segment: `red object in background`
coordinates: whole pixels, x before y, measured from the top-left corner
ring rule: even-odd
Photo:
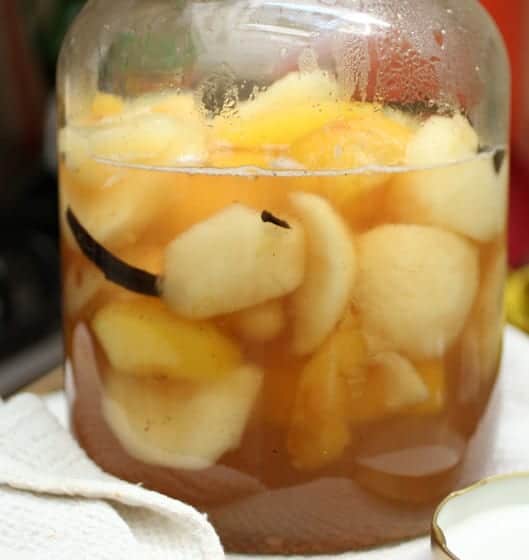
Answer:
[[[509,260],[512,267],[517,267],[529,263],[529,2],[525,0],[481,0],[483,4],[495,19],[505,39],[511,60],[513,97],[512,102],[512,120],[513,156],[511,177],[509,239]]]
[[[529,264],[529,174],[527,166],[521,165],[519,158],[514,158],[512,166],[510,200],[509,241],[509,260],[512,267],[516,267]]]

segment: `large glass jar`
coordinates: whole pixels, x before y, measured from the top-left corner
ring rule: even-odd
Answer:
[[[508,156],[509,71],[502,39],[485,11],[473,0],[91,0],[64,42],[59,68],[59,149],[67,384],[72,428],[87,453],[108,472],[183,500],[208,513],[228,551],[270,553],[313,553],[365,548],[422,534],[440,497],[479,477],[488,446],[472,446],[497,375],[501,347]]]

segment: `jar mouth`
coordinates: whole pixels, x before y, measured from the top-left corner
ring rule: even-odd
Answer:
[[[482,525],[478,535],[477,526],[461,526],[466,522],[470,522],[478,516],[491,513],[496,514],[495,523],[499,523],[497,516],[498,511],[508,508],[529,508],[529,471],[510,474],[493,476],[482,480],[473,485],[449,495],[438,507],[434,514],[431,529],[431,547],[437,558],[444,560],[467,560],[474,557],[464,550],[462,539],[467,542],[478,541],[481,547],[485,546],[485,538],[482,531],[486,522],[485,518],[481,521]],[[505,548],[509,547],[510,542],[504,542]]]
[[[302,169],[295,167],[296,162],[287,158],[277,158],[278,168],[267,168],[251,165],[235,167],[218,167],[202,165],[198,162],[184,162],[180,165],[155,165],[130,162],[107,158],[93,157],[94,161],[101,164],[134,169],[171,173],[178,173],[194,175],[227,176],[259,176],[300,178],[313,177],[337,177],[382,174],[402,174],[411,172],[430,171],[461,165],[478,160],[487,160],[499,154],[508,154],[508,145],[504,144],[480,149],[479,153],[463,158],[456,159],[440,164],[423,166],[389,165],[372,164],[355,168],[343,169]]]

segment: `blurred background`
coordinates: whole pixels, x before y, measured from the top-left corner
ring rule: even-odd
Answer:
[[[84,4],[84,0],[0,0],[0,185],[0,382],[0,395],[6,396],[59,364],[62,356],[60,329],[60,305],[55,142],[55,112],[54,99],[55,65],[63,36],[72,20]],[[511,269],[518,272],[512,300],[519,303],[519,314],[509,317],[520,326],[529,328],[529,273],[522,272],[522,266],[529,263],[529,53],[529,2],[525,0],[481,0],[497,22],[506,40],[513,69],[513,155],[511,185],[511,205],[509,258]],[[522,311],[527,305],[527,315]]]

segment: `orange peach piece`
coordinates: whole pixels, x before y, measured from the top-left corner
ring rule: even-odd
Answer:
[[[325,72],[317,71],[309,73],[294,72],[287,75],[273,84],[265,91],[257,93],[253,99],[240,103],[233,113],[222,114],[214,120],[212,133],[213,141],[220,145],[249,149],[288,146],[293,142],[339,116],[343,111],[343,104],[339,103],[339,85]]]
[[[348,419],[348,409],[349,403],[347,382],[340,373],[338,352],[336,342],[331,338],[310,360],[302,372],[298,387],[287,440],[287,447],[294,466],[301,470],[317,470],[339,459],[351,441],[351,436]]]

